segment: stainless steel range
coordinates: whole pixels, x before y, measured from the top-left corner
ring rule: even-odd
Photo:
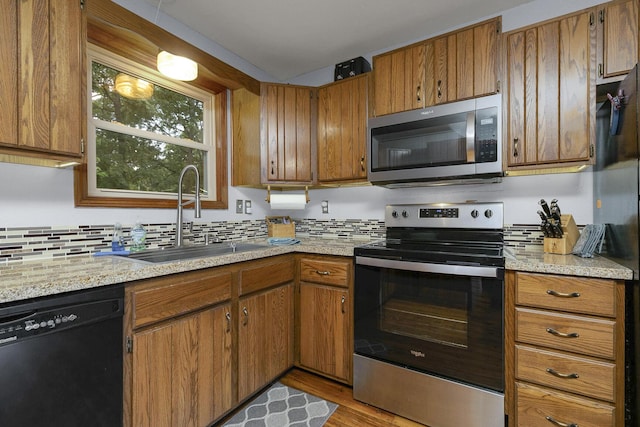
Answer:
[[[386,240],[355,248],[354,383],[354,398],[433,427],[451,427],[463,425],[467,427],[505,426],[504,403],[504,293],[503,204],[486,203],[388,205],[385,212]]]

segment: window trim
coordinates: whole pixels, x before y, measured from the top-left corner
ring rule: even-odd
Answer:
[[[202,207],[206,209],[228,209],[227,146],[227,90],[216,93],[198,87],[197,90],[204,90],[210,94],[212,99],[210,108],[214,111],[211,127],[214,131],[210,138],[209,150],[214,157],[209,166],[215,168],[215,174],[209,193],[216,200],[202,200]],[[74,191],[75,205],[84,207],[163,208],[176,208],[177,201],[175,197],[167,198],[160,196],[123,197],[103,195],[93,195],[89,193],[89,170],[88,161],[92,161],[86,153],[85,139],[83,142],[83,153],[85,154],[83,163],[74,169]],[[91,83],[87,81],[87,86],[82,88],[85,95],[85,127],[88,137],[88,132],[91,127],[89,123],[93,120],[89,112],[90,92],[88,88]],[[140,67],[140,78],[150,74],[153,78],[161,82],[165,79],[155,72],[126,58],[122,58],[122,63],[130,63],[134,67]],[[86,55],[87,80],[90,78],[90,68],[93,55]],[[115,64],[105,60],[105,65],[118,66],[121,58],[118,57]],[[175,86],[187,86],[186,93],[190,92],[186,83],[180,83]],[[117,57],[117,55],[106,51],[107,56]],[[104,51],[106,50],[96,46],[96,51]]]

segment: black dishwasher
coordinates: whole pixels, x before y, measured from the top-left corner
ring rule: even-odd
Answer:
[[[102,426],[107,427],[122,426],[123,395],[123,285],[118,285],[86,291],[82,291],[0,305],[0,427],[71,427]]]

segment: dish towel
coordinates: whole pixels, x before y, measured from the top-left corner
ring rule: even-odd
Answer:
[[[290,245],[299,244],[300,242],[301,241],[294,238],[285,238],[271,237],[267,239],[268,244],[271,245],[277,246],[284,245]]]

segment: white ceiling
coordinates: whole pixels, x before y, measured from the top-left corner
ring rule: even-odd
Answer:
[[[359,56],[381,51],[417,40],[480,20],[533,0],[293,0],[144,0],[161,11],[246,60],[281,82]]]

